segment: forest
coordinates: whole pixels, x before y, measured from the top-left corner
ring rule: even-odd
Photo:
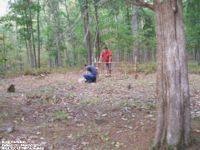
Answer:
[[[1,143],[0,148],[11,148],[32,149],[51,150],[161,150],[198,150],[200,146],[200,25],[200,1],[196,0],[8,0],[8,12],[0,18],[0,137]],[[95,83],[84,83],[83,79],[85,72],[84,67],[86,65],[97,65],[98,69],[95,73]],[[109,49],[112,53],[112,61],[104,63],[99,60],[104,49]],[[105,75],[106,69],[109,69],[110,76]],[[107,63],[111,64],[110,69]]]
[[[106,46],[113,51],[113,60],[119,62],[123,62],[134,63],[135,56],[137,56],[140,63],[147,62],[155,62],[156,58],[156,46],[155,19],[155,13],[151,10],[146,8],[135,6],[129,1],[99,0],[51,0],[47,1],[43,0],[18,0],[9,2],[9,12],[5,16],[1,17],[0,24],[0,28],[1,32],[0,37],[0,48],[1,46],[0,57],[1,73],[7,71],[23,71],[32,68],[42,68],[71,67],[75,67],[88,62],[90,64],[98,60],[101,51]],[[199,9],[199,2],[195,0],[183,2],[185,28],[187,45],[187,50],[190,60],[200,65],[199,35],[200,27],[199,22],[200,18]]]

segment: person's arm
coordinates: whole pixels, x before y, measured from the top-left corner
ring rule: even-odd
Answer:
[[[87,74],[88,73],[87,69],[87,65],[85,65],[83,69],[80,70],[80,73],[83,74]]]
[[[112,63],[112,55],[110,55],[109,58],[109,63]]]
[[[102,62],[103,52],[104,52],[103,50],[100,54],[100,56],[98,62]]]
[[[102,58],[102,57],[101,53],[98,61],[99,62],[101,62]]]

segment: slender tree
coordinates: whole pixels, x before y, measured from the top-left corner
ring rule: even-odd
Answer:
[[[81,12],[83,20],[84,32],[84,37],[85,47],[86,47],[88,51],[87,55],[88,57],[87,61],[88,59],[88,64],[92,64],[92,41],[90,29],[90,24],[89,20],[90,22],[89,18],[90,20],[89,16],[90,18],[89,13],[89,5],[88,0],[84,0],[82,1],[78,0],[80,1]]]
[[[139,8],[137,6],[133,6],[133,16],[132,14],[133,28],[132,26],[133,30],[133,35],[134,37],[138,37],[139,31],[139,17],[138,19],[139,15]],[[137,62],[139,59],[139,53],[138,40],[135,38],[133,46],[134,47],[133,50],[133,58],[135,65],[135,73],[137,70]]]
[[[37,48],[38,56],[37,60],[38,64],[38,68],[40,68],[41,64],[40,63],[40,46],[41,42],[39,41],[41,41],[40,36],[40,0],[37,0]]]
[[[51,17],[50,20],[51,23],[52,21],[53,38],[52,36],[53,40],[53,44],[55,45],[53,49],[52,50],[53,52],[52,53],[55,59],[54,60],[55,66],[57,67],[61,67],[63,66],[62,55],[62,46],[63,40],[61,30],[61,23],[59,11],[59,1],[51,0],[48,1],[49,13]]]
[[[32,18],[33,13],[31,7],[32,9],[33,3],[31,0],[27,0],[27,7],[28,11],[27,9],[28,14],[27,12],[29,18],[28,23],[30,32],[30,36],[32,43],[31,41],[32,45],[33,51],[34,67],[37,67],[37,57],[36,53],[35,40],[34,32],[33,25],[33,16]]]
[[[96,54],[99,59],[100,53],[100,31],[99,27],[100,29],[99,24],[99,15],[98,11],[99,7],[98,6],[99,0],[94,0],[94,8],[95,14],[96,28],[95,44],[95,45],[97,52]]]
[[[28,4],[28,2],[27,4],[28,0],[26,3],[21,2],[19,3],[23,3],[18,5],[23,5],[20,7],[22,7],[24,11],[22,12],[24,16],[23,15],[25,22],[25,27],[26,35],[26,39],[28,44],[29,52],[30,63],[32,68],[35,68],[36,66],[36,60],[35,62],[36,58],[35,60],[36,53],[34,48],[33,47],[34,43],[33,45],[33,37],[32,22],[32,17],[29,15],[31,15],[31,11],[28,10],[30,9]]]

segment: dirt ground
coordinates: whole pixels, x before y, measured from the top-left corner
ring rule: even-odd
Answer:
[[[7,79],[0,79],[0,138],[3,142],[4,147],[11,145],[20,149],[30,146],[35,146],[35,149],[56,150],[149,150],[154,136],[156,120],[155,74],[145,75],[140,73],[138,79],[135,79],[133,75],[120,74],[116,74],[111,77],[99,76],[97,83],[87,84],[89,83],[79,83],[80,73],[71,72],[64,74],[53,74],[37,76],[23,76]],[[190,75],[191,104],[192,116],[192,135],[196,146],[191,150],[198,150],[200,139],[200,75]],[[7,93],[7,89],[10,84],[14,84],[16,89],[16,93]]]

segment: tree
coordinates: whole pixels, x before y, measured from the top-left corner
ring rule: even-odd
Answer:
[[[48,21],[53,23],[51,24],[53,36],[52,38],[51,36],[53,44],[53,49],[52,47],[50,53],[52,57],[51,59],[50,57],[50,66],[62,67],[63,66],[62,55],[62,49],[64,41],[63,40],[62,31],[60,15],[59,8],[59,0],[49,0],[48,2],[49,12],[50,20]]]
[[[34,4],[31,0],[27,0],[27,4],[26,2],[25,4],[27,8],[25,11],[25,15],[27,16],[29,24],[28,22],[27,25],[28,25],[27,27],[29,30],[31,43],[32,43],[33,52],[34,66],[35,67],[37,67],[37,59],[36,52],[35,43],[35,39],[33,25],[33,19],[32,15],[33,15],[32,9],[34,5]]]
[[[138,6],[142,6],[147,7],[155,11],[156,15],[156,23],[157,45],[157,61],[158,65],[157,72],[157,88],[158,110],[157,125],[154,142],[154,148],[161,150],[167,149],[182,150],[190,144],[190,131],[191,129],[190,112],[189,87],[188,80],[187,59],[186,56],[185,37],[183,25],[182,2],[181,0],[155,0],[153,4],[146,2],[142,0],[136,0],[132,2]]]
[[[194,57],[193,57],[198,63],[199,66],[200,64],[200,37],[200,21],[199,23],[200,17],[200,12],[199,14],[200,8],[200,1],[192,0],[185,2],[185,14],[186,30],[187,46],[190,51],[193,51]]]
[[[1,36],[0,34],[0,65],[1,67],[3,63],[3,67],[1,68],[5,68],[6,66],[6,59],[7,61],[6,54],[6,44],[5,39],[6,39],[5,35],[4,31]]]
[[[23,39],[25,41],[26,45],[28,62],[32,68],[37,67],[36,49],[35,47],[34,22],[33,23],[35,11],[36,5],[33,1],[27,0],[28,1],[21,0],[17,0],[13,2],[10,2],[10,13],[8,16],[10,19],[10,23],[14,25],[13,21],[17,24],[12,26],[16,26],[16,33],[19,32],[22,40]]]
[[[85,47],[87,48],[88,52],[88,64],[92,64],[92,41],[90,29],[90,24],[89,20],[90,22],[89,9],[89,4],[88,0],[84,0],[82,1],[78,0],[80,1],[81,14],[82,14],[84,29],[84,37]]]
[[[96,51],[96,55],[99,59],[100,53],[100,36],[99,21],[99,15],[98,11],[99,7],[98,6],[99,0],[94,0],[93,4],[94,3],[95,18],[96,24],[96,28],[95,43],[95,48],[97,52]]]
[[[38,44],[37,44],[38,58],[37,57],[38,63],[38,67],[39,69],[41,65],[40,62],[40,46],[41,42],[40,37],[40,0],[38,0],[37,3],[37,40]]]
[[[133,6],[133,14],[132,18],[133,24],[133,30],[132,28],[133,32],[133,36],[137,37],[138,35],[139,29],[139,25],[138,20],[139,22],[138,18],[139,12],[139,8],[137,6]],[[135,40],[133,46],[134,44],[133,53],[133,59],[135,63],[135,71],[138,71],[136,70],[137,66],[137,62],[139,58],[139,51],[138,44],[137,40]]]

